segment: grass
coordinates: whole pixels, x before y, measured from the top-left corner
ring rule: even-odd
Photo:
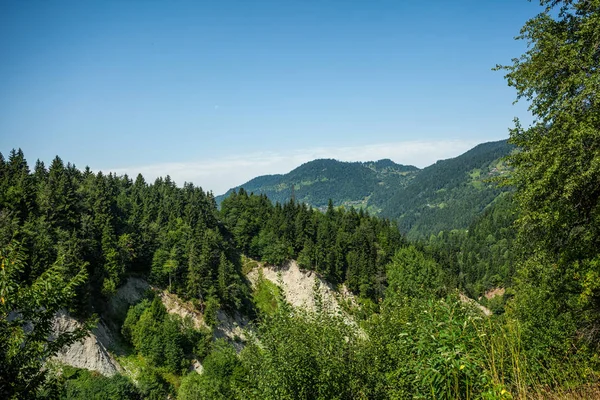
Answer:
[[[471,179],[476,179],[480,178],[481,174],[481,170],[479,169],[475,169],[469,173]]]
[[[250,258],[244,255],[242,255],[242,260],[241,258],[242,266],[242,272],[245,276],[246,275],[251,271],[256,268],[261,266],[261,264],[257,261]]]
[[[265,278],[261,270],[259,270],[259,275],[253,295],[253,298],[256,306],[263,314],[272,315],[277,311],[278,303],[278,299],[280,295],[280,290],[278,286]]]
[[[600,399],[600,385],[597,378],[591,371],[575,361],[553,361],[554,365],[549,365],[545,371],[540,371],[541,360],[531,359],[525,350],[521,336],[521,330],[518,322],[514,320],[490,317],[486,324],[478,328],[480,344],[482,355],[485,360],[484,368],[489,374],[495,387],[506,388],[512,399],[533,400],[549,399],[556,400],[567,400]]]

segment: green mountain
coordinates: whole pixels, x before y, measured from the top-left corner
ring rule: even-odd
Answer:
[[[417,167],[397,164],[388,159],[381,160],[374,162],[343,162],[331,159],[319,159],[304,164],[285,175],[269,175],[257,177],[238,187],[231,189],[225,194],[216,198],[218,205],[234,191],[243,188],[249,193],[264,194],[272,201],[283,203],[289,200],[293,195],[299,202],[303,202],[317,208],[324,209],[331,198],[336,206],[368,207],[370,198],[406,186],[419,171]]]
[[[374,162],[343,162],[330,159],[319,159],[304,164],[287,174],[260,176],[215,198],[219,204],[234,191],[243,188],[249,193],[264,194],[272,201],[284,203],[294,196],[297,201],[306,203],[317,208],[324,209],[331,198],[335,206],[352,206],[366,209],[371,213],[399,221],[400,229],[414,239],[444,230],[467,228],[472,221],[506,189],[499,188],[489,179],[507,173],[508,169],[502,159],[512,151],[513,147],[504,140],[481,144],[458,157],[441,161],[421,170],[416,167],[397,164],[387,159]]]
[[[407,233],[411,239],[438,233],[443,230],[466,229],[473,220],[503,192],[509,189],[496,186],[493,179],[509,172],[509,168],[503,160],[515,147],[504,141],[483,143],[455,158],[439,161],[432,165],[421,170],[408,185],[385,197],[374,198],[370,205],[381,209],[380,215],[398,221],[402,231]]]

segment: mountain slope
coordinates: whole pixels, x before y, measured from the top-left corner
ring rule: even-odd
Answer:
[[[402,231],[407,233],[409,237],[415,238],[445,230],[467,228],[477,215],[496,199],[499,194],[509,189],[499,187],[489,179],[508,173],[508,166],[501,160],[515,148],[505,141],[482,143],[458,157],[440,161],[420,171],[408,185],[388,197],[374,198],[375,205],[381,207],[381,215],[398,221]]]
[[[415,167],[397,164],[390,160],[381,160],[374,162],[344,162],[328,159],[315,160],[304,164],[285,175],[270,175],[258,177],[216,198],[218,204],[233,191],[243,187],[247,192],[266,195],[273,202],[286,202],[294,195],[296,200],[323,209],[331,198],[335,206],[352,206],[364,208],[374,214],[398,221],[401,230],[414,239],[436,233],[442,230],[466,229],[472,221],[506,189],[498,187],[489,179],[508,172],[508,168],[502,160],[514,148],[505,140],[481,144],[455,158],[440,161],[421,170]]]
[[[374,162],[345,162],[329,159],[319,159],[304,164],[284,175],[269,175],[257,177],[246,183],[229,191],[225,194],[216,198],[218,204],[233,191],[243,187],[248,193],[266,194],[270,201],[284,203],[292,197],[292,186],[294,190],[293,194],[298,201],[306,203],[318,208],[326,207],[330,198],[336,206],[342,205],[347,206],[366,207],[370,196],[379,191],[405,186],[419,170],[413,166],[399,165],[390,160],[381,160]]]

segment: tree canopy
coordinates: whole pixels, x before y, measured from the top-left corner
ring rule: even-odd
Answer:
[[[510,139],[521,150],[509,158],[516,171],[508,182],[517,188],[516,197],[521,216],[518,222],[522,254],[519,295],[522,301],[516,301],[518,314],[527,320],[532,329],[545,326],[534,322],[536,316],[552,314],[552,319],[565,318],[564,325],[556,329],[557,335],[564,336],[564,331],[569,329],[571,340],[576,334],[597,345],[600,341],[600,73],[600,0],[544,0],[539,3],[546,7],[545,11],[528,21],[524,26],[518,39],[527,41],[528,49],[521,57],[514,59],[512,65],[498,67],[507,71],[506,80],[517,90],[517,100],[524,99],[530,102],[530,109],[535,119],[531,126],[523,127],[517,120],[515,128],[511,130]]]

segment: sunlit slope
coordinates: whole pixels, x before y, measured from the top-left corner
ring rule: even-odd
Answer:
[[[324,210],[330,198],[335,206],[364,208],[371,213],[398,221],[402,231],[414,238],[436,234],[441,230],[464,229],[507,188],[497,187],[492,178],[508,173],[509,169],[503,160],[514,148],[504,140],[481,144],[455,158],[439,161],[425,169],[393,163],[390,159],[373,162],[344,162],[328,159],[315,160],[304,164],[284,175],[269,175],[257,177],[217,198],[218,204],[233,191],[242,188],[250,193],[266,195],[271,201],[284,203],[293,197],[298,201]]]

